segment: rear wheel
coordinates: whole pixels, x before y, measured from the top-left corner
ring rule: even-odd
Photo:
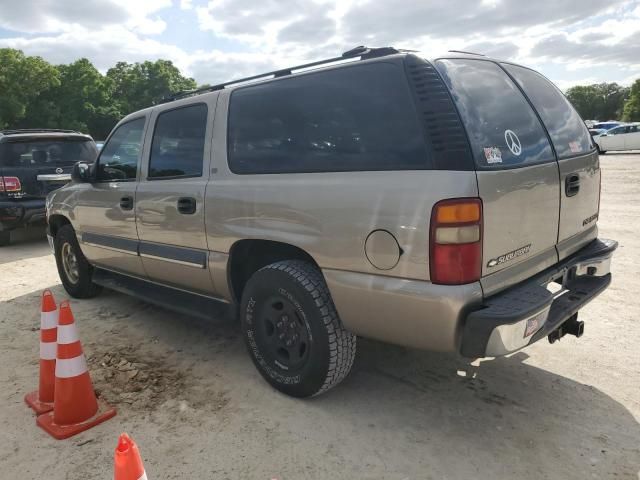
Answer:
[[[73,298],[90,298],[96,296],[102,291],[102,287],[92,282],[93,268],[84,256],[79,246],[74,229],[71,225],[65,225],[58,230],[54,239],[54,247],[57,266],[60,278],[65,289]]]
[[[254,363],[261,375],[275,388],[286,394],[297,397],[307,397],[323,393],[341,382],[348,374],[352,366],[356,349],[356,337],[342,326],[328,289],[320,271],[305,261],[293,260],[274,263],[261,269],[250,278],[244,290],[241,305],[241,321],[247,347]]]

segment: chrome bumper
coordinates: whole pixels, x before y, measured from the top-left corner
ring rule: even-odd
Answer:
[[[581,308],[598,295],[608,286],[611,280],[610,269],[612,255],[617,246],[617,242],[605,240],[596,240],[566,260],[526,281],[499,294],[485,299],[482,309],[469,313],[464,326],[461,352],[464,356],[473,357],[499,356],[514,352],[546,336],[560,326]]]

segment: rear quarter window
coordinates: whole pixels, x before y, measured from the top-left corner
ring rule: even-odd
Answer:
[[[563,158],[588,153],[593,147],[587,127],[573,107],[563,94],[548,80],[540,74],[527,68],[509,64],[503,64],[504,68],[513,76],[532,103],[539,114],[548,131],[555,149],[559,158]]]
[[[555,160],[547,135],[531,107],[516,85],[498,65],[490,61],[469,59],[445,59],[436,61],[436,67],[441,74],[453,97],[468,134],[477,167],[481,169],[498,169],[518,167]]]
[[[425,143],[404,71],[399,65],[379,62],[366,65],[351,66],[289,78],[265,84],[239,88],[231,94],[228,124],[228,159],[231,172],[242,174],[393,170],[417,170],[431,168]]]

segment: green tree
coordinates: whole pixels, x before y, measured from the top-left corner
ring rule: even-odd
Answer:
[[[630,90],[630,94],[628,99],[625,103],[624,107],[623,120],[631,122],[640,121],[640,79],[637,79],[633,84]]]
[[[184,77],[171,61],[165,60],[158,60],[154,62],[148,61],[141,63],[130,64],[125,62],[118,62],[115,67],[108,70],[107,77],[113,81],[114,87],[113,98],[123,115],[155,104],[167,96],[180,91],[194,89],[197,85],[193,78]]]
[[[571,87],[566,94],[568,98],[582,117],[584,119],[594,119],[603,120],[616,119],[621,117],[625,98],[628,96],[629,89],[616,83],[602,83],[590,85]]]
[[[26,127],[36,125],[40,127],[59,128],[66,128],[90,133],[97,138],[104,138],[120,117],[120,113],[113,105],[113,84],[112,80],[104,76],[86,59],[81,59],[68,65],[60,65],[56,67],[59,73],[60,84],[51,88],[30,104],[26,115],[21,124]]]
[[[19,50],[5,48],[0,50],[0,128],[14,127],[25,117],[29,104],[35,100],[42,92],[60,84],[58,71],[52,66],[41,58],[26,56]]]

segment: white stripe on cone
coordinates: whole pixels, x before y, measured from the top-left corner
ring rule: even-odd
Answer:
[[[79,341],[79,338],[75,323],[67,325],[59,325],[57,331],[57,344],[71,344]]]
[[[41,329],[50,329],[58,327],[58,311],[52,311],[50,312],[41,312]]]
[[[88,372],[86,360],[84,354],[81,355],[70,359],[57,359],[56,364],[55,374],[57,378],[72,378]]]
[[[57,342],[40,342],[40,359],[45,360],[55,360],[56,358],[57,346]]]
[[[140,476],[138,480],[147,480],[146,472],[145,470],[141,476]]]

